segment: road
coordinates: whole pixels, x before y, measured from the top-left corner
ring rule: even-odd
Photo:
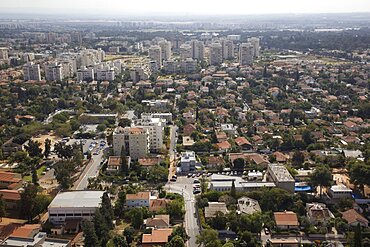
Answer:
[[[170,163],[169,174],[169,178],[170,180],[172,176],[176,174],[176,162],[175,158],[177,154],[176,152],[177,134],[176,135],[178,128],[176,125],[171,125],[170,128],[170,145],[169,149]]]
[[[197,217],[195,196],[193,194],[193,180],[195,179],[183,177],[178,177],[177,182],[170,182],[166,184],[165,189],[170,192],[175,193],[182,194],[184,198],[185,202],[185,220],[184,225],[187,232],[190,238],[187,243],[187,247],[193,247],[197,246],[195,242],[196,242],[196,236],[199,235],[200,230]]]
[[[101,163],[103,160],[103,156],[104,150],[107,146],[104,146],[103,150],[98,151],[96,150],[102,149],[99,145],[101,141],[105,141],[102,139],[98,139],[94,142],[98,142],[94,148],[91,152],[92,154],[92,158],[83,171],[81,175],[78,180],[74,183],[73,189],[76,190],[82,190],[87,189],[88,183],[88,179],[91,177],[96,177],[98,174],[101,167]],[[87,141],[83,146],[83,150],[84,152],[88,151],[89,147],[93,141],[94,140],[87,140]],[[94,154],[96,151],[97,153],[98,154]]]

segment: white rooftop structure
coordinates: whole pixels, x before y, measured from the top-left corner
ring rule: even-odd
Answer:
[[[261,212],[261,209],[259,204],[258,201],[248,197],[246,197],[245,196],[238,199],[238,210],[242,213],[248,214],[252,214],[256,212]]]
[[[50,204],[48,208],[73,207],[99,207],[101,202],[101,199],[104,193],[104,191],[68,191],[66,192],[62,192],[58,194]]]

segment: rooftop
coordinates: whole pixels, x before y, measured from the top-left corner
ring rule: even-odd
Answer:
[[[292,182],[296,181],[294,179],[289,172],[285,166],[276,164],[269,164],[269,168],[270,170],[274,175],[279,182]]]
[[[71,207],[99,207],[104,191],[68,191],[64,192],[60,192],[49,205],[49,210],[50,208]]]
[[[150,196],[151,195],[149,191],[145,192],[139,192],[135,194],[127,194],[126,196],[126,200],[149,200]]]
[[[142,237],[142,242],[143,244],[152,243],[166,243],[168,242],[168,238],[172,233],[172,229],[170,228],[166,228],[168,229],[153,229],[151,234],[143,234]]]
[[[274,212],[274,216],[276,224],[277,226],[281,225],[298,226],[299,224],[298,219],[296,213],[295,213],[291,211],[285,211],[283,212]]]

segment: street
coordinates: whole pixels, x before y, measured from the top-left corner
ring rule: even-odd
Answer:
[[[177,182],[168,182],[164,188],[168,191],[174,193],[182,194],[184,198],[185,204],[185,219],[184,226],[190,238],[187,243],[187,246],[192,247],[197,246],[195,242],[196,242],[196,236],[199,235],[199,231],[200,231],[198,223],[198,219],[197,217],[195,196],[193,194],[193,180],[195,179],[184,177],[178,177]]]

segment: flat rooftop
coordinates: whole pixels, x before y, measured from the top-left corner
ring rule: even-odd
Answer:
[[[54,199],[50,204],[48,208],[52,208],[73,207],[99,207],[101,202],[101,199],[104,193],[104,191],[68,191],[64,192],[60,192]]]
[[[268,166],[270,170],[274,175],[276,178],[278,182],[295,182],[294,178],[291,175],[285,166],[276,164],[269,164],[269,166]]]

